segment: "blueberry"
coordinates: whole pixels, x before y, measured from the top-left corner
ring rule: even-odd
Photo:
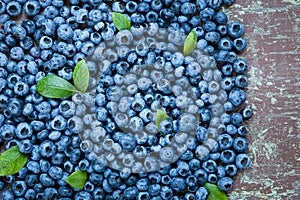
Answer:
[[[41,156],[39,152],[39,146],[37,145],[33,145],[31,156],[30,158],[32,158],[30,159],[37,161],[35,160],[40,160],[41,158]]]
[[[33,149],[32,145],[33,146],[30,140],[26,139],[25,140],[21,140],[19,144],[18,143],[19,149],[19,150],[21,153],[28,154],[32,152],[32,147]]]
[[[211,43],[214,44],[218,44],[218,43],[220,40],[220,34],[218,32],[214,31],[209,31],[211,32],[207,32],[205,35],[205,40],[206,40]]]
[[[54,188],[46,188],[43,194],[43,199],[45,199],[49,200],[57,198],[57,196],[58,194],[56,189]]]
[[[171,179],[169,175],[166,175],[162,176],[162,182],[161,180],[162,184],[166,185],[170,185],[169,184],[171,181]]]
[[[64,163],[65,159],[65,155],[62,153],[56,153],[51,159],[51,163],[54,165],[62,165],[60,164]],[[56,149],[60,150],[59,147]]]
[[[232,41],[228,38],[223,38],[219,41],[218,48],[220,49],[230,51],[232,49],[233,45]]]
[[[52,168],[51,166],[48,172],[51,178],[56,179],[56,180],[61,178],[63,173],[62,169],[60,167],[56,166],[52,166]]]
[[[56,25],[54,21],[50,19],[45,19],[40,23],[42,24],[42,28],[41,31],[45,34],[51,36],[53,36],[55,34],[56,26]]]
[[[144,191],[148,190],[150,184],[149,179],[145,178],[141,178],[143,179],[139,179],[136,184],[137,189],[140,191]]]
[[[173,194],[173,193],[172,189],[168,186],[162,186],[160,192],[160,196],[163,200],[170,199],[172,198]]]
[[[107,41],[112,39],[114,36],[114,32],[112,28],[108,27],[101,32],[101,37],[102,35],[103,40]]]
[[[152,11],[151,11],[147,13],[146,16],[146,21],[149,22],[156,22],[158,18],[158,14],[156,12]]]
[[[43,13],[45,17],[49,19],[53,19],[59,15],[59,10],[54,6],[50,6],[52,5],[48,6],[45,8]]]
[[[201,145],[200,145],[196,148],[195,152],[195,156],[202,161],[204,161],[208,159],[209,155],[209,151],[205,146]]]
[[[80,150],[84,152],[85,153],[87,153],[91,151],[93,147],[93,143],[89,140],[83,140],[80,144]],[[77,154],[72,155],[75,156],[77,159]]]
[[[235,78],[235,85],[240,88],[245,88],[248,84],[248,80],[247,76],[243,75],[237,75]]]
[[[200,167],[200,161],[194,158],[193,159],[189,161],[188,166],[189,164],[189,169],[193,171],[195,171],[199,169]]]
[[[251,159],[250,158],[247,154],[243,153],[242,154],[238,154],[236,157],[235,162],[236,166],[240,169],[244,169],[249,167],[251,163]]]
[[[200,188],[196,191],[195,198],[198,200],[203,200],[207,199],[208,195],[208,190],[207,192],[206,188],[202,187],[198,187]]]
[[[15,132],[16,136],[20,139],[24,139],[29,138],[32,136],[32,128],[28,123],[24,122],[19,124],[18,124],[15,130]],[[10,129],[5,129],[8,130]]]
[[[221,152],[220,159],[223,163],[228,164],[230,164],[234,162],[235,161],[236,153],[235,155],[234,151],[230,150],[225,150]]]
[[[31,172],[35,174],[39,174],[40,172],[40,164],[36,161],[31,161],[27,162],[26,166],[29,172]]]
[[[51,0],[39,0],[40,5],[44,8],[51,5]]]
[[[93,199],[96,200],[102,200],[104,198],[105,194],[104,190],[100,187],[96,187],[93,192],[92,195]]]
[[[132,22],[132,23],[137,24],[141,24],[145,22],[145,16],[141,13],[133,13],[130,18]]]
[[[16,181],[12,186],[12,190],[15,195],[15,196],[19,197],[24,195],[27,189],[26,183],[23,181]]]
[[[150,199],[150,196],[148,192],[139,192],[137,199],[139,200],[146,199]]]
[[[124,13],[126,8],[122,2],[114,2],[112,5],[112,11],[115,12]]]
[[[14,88],[14,92],[16,95],[23,96],[27,95],[29,91],[29,88],[27,84],[23,82],[17,82]]]
[[[217,183],[218,179],[217,175],[215,174],[209,174],[208,176],[208,180],[207,178],[208,182],[213,183]]]
[[[70,15],[70,8],[65,6],[62,6],[59,11],[61,17],[65,18],[65,19],[69,17]]]
[[[215,13],[214,9],[210,8],[211,7],[208,7],[204,8],[204,9],[200,11],[200,17],[202,21],[205,21],[212,20],[215,14]]]
[[[228,17],[224,12],[220,11],[221,12],[217,12],[215,15],[215,19],[218,24],[222,25],[226,25],[227,21],[228,21]]]
[[[219,179],[217,184],[220,189],[220,190],[227,191],[231,190],[233,187],[233,180],[231,178],[227,177],[222,177],[224,178]]]
[[[91,55],[94,51],[94,44],[91,42],[87,41],[88,42],[84,42],[82,45],[82,47],[81,52],[88,56],[89,55]]]
[[[40,40],[39,45],[40,48],[43,49],[48,49],[52,47],[53,43],[51,38],[47,36],[43,36]]]
[[[6,9],[6,4],[5,3],[1,1],[0,4],[0,14],[4,14]]]
[[[24,5],[23,8],[25,12],[28,16],[35,16],[39,13],[41,8],[40,3],[36,1],[30,0],[31,1],[27,1]]]
[[[186,2],[182,4],[180,8],[181,13],[184,15],[191,15],[195,13],[196,11],[196,5],[194,3]]]
[[[221,87],[227,91],[230,91],[234,86],[234,80],[230,77],[224,77],[221,83]],[[225,70],[229,70],[231,69],[227,69]],[[228,73],[230,72],[225,72]]]
[[[238,22],[231,22],[228,26],[228,35],[233,38],[237,38],[242,36],[244,32],[244,25],[242,23]]]
[[[1,14],[0,17],[0,23],[3,24],[9,21],[10,20],[10,16],[7,14]]]
[[[136,199],[138,195],[139,192],[137,188],[135,187],[129,187],[125,189],[124,194],[125,199]]]
[[[28,171],[27,167],[23,167],[16,175],[16,178],[25,178],[26,174],[27,176]]]
[[[6,34],[5,40],[6,44],[10,47],[12,47],[16,46],[17,41],[16,40],[13,36],[12,34],[8,34],[7,36]]]
[[[127,12],[131,13],[135,13],[138,7],[138,4],[136,2],[132,1],[128,1],[126,4],[125,8]]]
[[[0,197],[6,200],[14,200],[15,198],[14,197],[14,193],[13,192],[9,190],[4,190],[6,191],[3,191]]]
[[[234,88],[234,90],[233,88],[229,94],[229,101],[235,106],[239,106],[243,104],[244,104],[244,103],[246,99],[246,95],[244,91],[240,89],[236,88]]]
[[[149,51],[149,46],[145,43],[142,42],[140,43],[136,46],[136,54],[140,56],[144,56],[143,57],[147,55]]]
[[[1,41],[0,44],[0,52],[4,53],[8,53],[10,49],[9,49],[8,45],[4,42]]]
[[[186,190],[186,185],[185,180],[184,178],[180,178],[176,177],[177,178],[173,178],[171,181],[170,185],[173,190],[177,192],[181,192]]]
[[[22,11],[21,4],[15,1],[10,1],[6,6],[6,10],[8,14],[12,17],[15,17],[20,15]]]
[[[227,134],[223,134],[219,136],[218,139],[219,146],[221,150],[229,149],[232,145],[233,144],[233,140],[231,136]]]
[[[26,36],[26,30],[21,26],[17,25],[13,27],[12,30],[13,37],[18,40],[23,40]]]
[[[53,120],[50,123],[52,129],[57,130],[63,130],[65,129],[67,125],[67,121],[66,120],[63,116],[59,115],[58,115],[56,116],[55,116]]]
[[[45,140],[47,141],[43,141],[39,147],[40,151],[40,154],[44,157],[52,157],[55,153],[57,148],[52,141]]]
[[[172,133],[173,129],[172,121],[170,120],[163,120],[159,125],[159,129],[162,134],[166,135]]]
[[[244,59],[240,58],[234,62],[233,67],[234,71],[237,73],[241,74],[245,73],[248,67],[248,65],[246,61]]]
[[[58,37],[64,40],[69,40],[67,39],[72,38],[73,34],[73,31],[71,27],[67,24],[62,24],[57,30]]]
[[[60,195],[62,197],[71,197],[73,192],[72,189],[66,186],[60,186],[58,189],[58,195]]]
[[[240,112],[243,118],[243,119],[247,120],[251,118],[253,114],[253,112],[251,108],[250,107],[246,107],[242,109],[241,112]]]
[[[245,39],[243,38],[236,38],[233,42],[233,46],[237,52],[241,52],[242,51],[247,47],[247,43]]]
[[[36,192],[32,189],[28,189],[26,192],[24,197],[26,198],[24,199],[34,199],[36,196]]]
[[[219,25],[218,27],[217,25],[217,31],[221,34],[219,35],[223,36],[227,35],[227,26],[225,25]]]
[[[237,173],[237,169],[236,165],[232,164],[228,164],[230,165],[226,165],[225,168],[226,174],[231,177],[235,176]]]
[[[236,112],[234,113],[233,113],[231,117],[231,121],[233,125],[237,126],[241,125],[242,121],[243,123],[243,118],[241,114]]]
[[[217,165],[215,161],[213,160],[209,160],[205,161],[202,165],[203,169],[207,172],[210,173],[214,173],[216,171],[217,167]]]
[[[202,26],[203,28],[206,32],[215,31],[217,29],[217,25],[213,22],[211,21],[207,21],[205,22],[204,23]]]
[[[63,6],[64,5],[64,1],[62,0],[53,0],[52,3],[52,5],[59,8]]]

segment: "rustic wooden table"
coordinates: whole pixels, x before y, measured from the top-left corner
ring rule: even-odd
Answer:
[[[248,74],[250,79],[250,83],[248,89],[248,104],[254,109],[254,115],[248,124],[250,131],[248,138],[250,142],[250,147],[249,152],[252,158],[252,166],[248,169],[241,172],[235,179],[235,186],[233,190],[229,195],[229,199],[252,199],[256,200],[263,199],[280,200],[278,199],[296,200],[300,200],[300,105],[300,0],[236,0],[235,4],[229,8],[223,9],[229,16],[230,21],[238,20],[245,24],[245,37],[248,42],[247,50],[241,55],[248,60],[250,68]]]

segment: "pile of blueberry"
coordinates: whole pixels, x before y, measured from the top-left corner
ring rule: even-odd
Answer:
[[[248,107],[241,108],[246,100],[246,94],[243,90],[248,84],[246,73],[248,66],[246,61],[237,55],[246,48],[243,23],[235,22],[228,23],[227,15],[219,8],[233,4],[233,0],[146,0],[140,1],[64,0],[0,0],[0,143],[7,150],[17,145],[20,152],[29,156],[29,160],[17,174],[0,177],[0,199],[56,199],[67,200],[110,199],[143,200],[189,199],[206,200],[209,192],[203,185],[208,182],[217,185],[221,191],[230,191],[233,187],[233,178],[239,170],[249,167],[251,160],[247,154],[248,142],[246,137],[248,130],[243,121],[250,119],[253,111]],[[51,99],[41,96],[36,89],[37,82],[49,74],[55,74],[71,82],[74,67],[82,58],[87,61],[90,73],[89,90],[85,94],[77,93],[70,98],[58,99]],[[82,189],[73,188],[65,180],[76,170],[86,171],[89,177]],[[131,22],[131,30],[118,30],[112,20],[112,12],[123,13]],[[185,38],[193,30],[197,37],[197,47],[191,55],[182,54]],[[168,117],[156,124],[159,109]]]

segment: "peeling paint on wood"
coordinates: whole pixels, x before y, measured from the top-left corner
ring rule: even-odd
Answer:
[[[245,37],[249,43],[246,51],[241,56],[245,58],[249,64],[249,72],[248,72],[250,84],[247,90],[248,98],[247,103],[254,109],[254,115],[247,125],[251,130],[247,136],[250,142],[249,153],[252,158],[252,164],[249,169],[241,171],[235,178],[235,186],[232,192],[228,194],[229,198],[233,200],[253,199],[258,200],[262,199],[281,200],[300,200],[300,102],[300,30],[299,26],[300,20],[300,0],[285,0],[281,1],[277,0],[264,0],[260,1],[248,0],[237,0],[234,5],[223,10],[229,15],[229,21],[242,21],[245,25]]]

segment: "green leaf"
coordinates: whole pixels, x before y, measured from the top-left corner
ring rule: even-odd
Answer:
[[[187,55],[192,53],[196,47],[197,43],[197,36],[195,31],[193,29],[188,35],[184,43],[184,55]]]
[[[72,96],[74,93],[78,92],[74,86],[70,83],[64,79],[55,75],[50,75],[41,79],[37,84],[37,90],[42,96],[50,98],[63,98]]]
[[[81,61],[77,63],[73,73],[73,78],[74,84],[77,89],[83,93],[87,90],[89,82],[89,70],[87,65],[85,61],[86,60],[81,60]]]
[[[221,191],[217,185],[206,182],[204,185],[205,189],[206,188],[208,192],[208,198],[211,200],[227,200],[227,197],[224,191]]]
[[[124,30],[130,30],[131,26],[131,23],[129,19],[124,15],[120,13],[114,12],[112,14],[112,19],[115,26],[119,31]]]
[[[1,154],[0,157],[0,176],[6,176],[11,175],[16,173],[22,169],[26,163],[28,159],[28,156],[24,154],[23,154],[19,151],[18,146],[14,146]]]
[[[163,111],[159,109],[157,110],[156,119],[156,126],[158,130],[159,131],[160,131],[159,127],[161,122],[164,120],[169,119],[169,116]]]
[[[66,182],[71,186],[74,188],[78,188],[79,189],[83,188],[86,182],[87,178],[87,172],[80,170],[76,170],[78,171],[73,172],[71,175],[66,178]]]

